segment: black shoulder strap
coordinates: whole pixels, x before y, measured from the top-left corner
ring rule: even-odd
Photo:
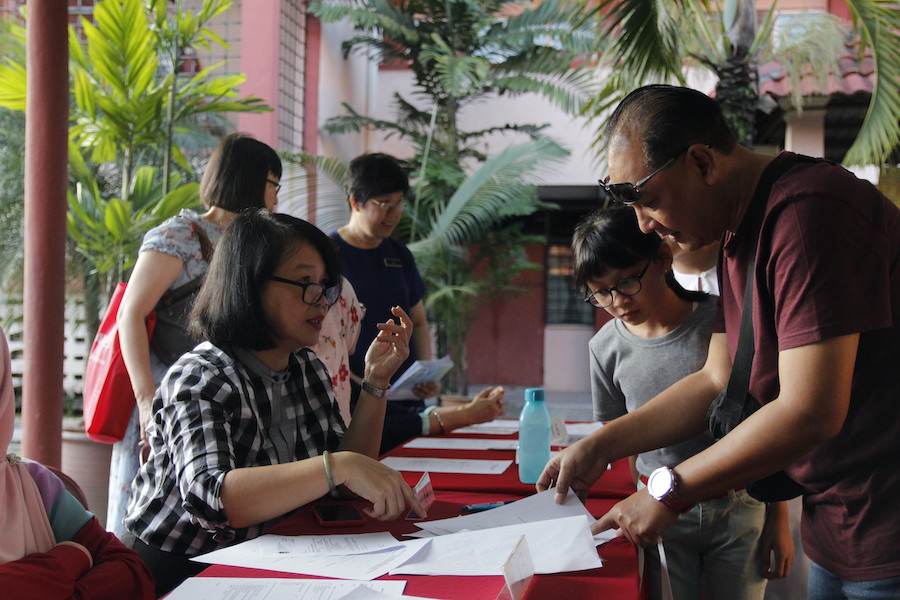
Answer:
[[[777,180],[800,162],[819,160],[799,155],[794,159],[780,161],[774,167],[766,169],[754,195],[757,197],[764,194],[766,201],[752,207],[753,212],[746,217],[752,220],[746,236],[753,238],[749,257],[747,275],[738,344],[726,393],[728,401],[743,406],[748,395],[750,375],[755,348],[752,320],[753,289],[755,284],[755,266],[759,232],[765,215],[772,186]]]
[[[198,236],[202,257],[208,264],[211,260],[213,252],[213,247],[205,231],[201,225],[194,221],[192,221],[192,231]]]

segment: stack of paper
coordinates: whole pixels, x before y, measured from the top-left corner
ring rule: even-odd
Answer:
[[[572,492],[563,505],[554,503],[555,489],[483,513],[417,524],[429,537],[399,542],[388,533],[372,534],[309,536],[283,536],[267,535],[195,558],[199,562],[265,569],[343,579],[369,580],[388,574],[476,575],[501,575],[504,564],[523,535],[531,552],[535,573],[545,574],[602,567],[590,530],[593,518]]]
[[[415,361],[392,385],[388,396],[388,400],[404,400],[417,399],[412,389],[418,384],[425,382],[438,382],[454,365],[448,356],[440,359],[423,361]]]

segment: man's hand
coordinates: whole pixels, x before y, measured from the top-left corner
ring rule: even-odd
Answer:
[[[563,504],[570,487],[583,502],[586,498],[588,491],[593,484],[607,469],[608,463],[595,448],[590,438],[586,438],[560,452],[548,462],[537,482],[536,487],[539,492],[544,491],[552,487],[556,487],[556,502]]]
[[[643,547],[654,545],[658,543],[664,530],[677,519],[678,514],[649,495],[646,489],[642,489],[616,504],[611,510],[595,522],[591,527],[592,535],[615,527],[617,535],[624,537],[633,544]]]

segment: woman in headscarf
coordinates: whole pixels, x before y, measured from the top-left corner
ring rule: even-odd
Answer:
[[[105,531],[96,518],[65,490],[63,482],[43,465],[6,453],[14,431],[15,401],[11,373],[10,356],[5,334],[0,329],[0,445],[4,458],[0,460],[0,589],[4,598],[52,600],[74,598],[90,600],[131,598],[138,599],[152,599],[154,586],[150,572],[134,551],[127,548],[111,533]]]

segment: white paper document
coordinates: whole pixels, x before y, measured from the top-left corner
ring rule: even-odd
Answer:
[[[417,399],[412,389],[419,383],[439,381],[454,366],[448,355],[440,359],[421,361],[415,361],[391,386],[388,396],[388,400],[404,400]]]
[[[570,488],[564,504],[556,504],[555,499],[556,489],[549,489],[496,508],[481,512],[438,520],[416,522],[417,527],[437,535],[443,535],[466,530],[480,530],[494,527],[564,518],[574,516],[587,516],[592,524],[595,519]]]
[[[381,533],[292,536],[267,534],[256,539],[261,556],[276,557],[320,555],[332,555],[361,554],[380,551],[398,547],[402,544],[387,532]]]
[[[193,577],[186,580],[166,596],[167,600],[339,600],[358,588],[363,588],[363,594],[367,590],[373,593],[394,596],[402,594],[406,586],[406,581],[382,581],[361,583],[357,581],[306,579],[250,578],[211,577]]]
[[[419,596],[398,595],[389,592],[385,592],[363,586],[359,586],[346,595],[337,600],[428,600]]]
[[[571,516],[586,515],[592,524],[595,519],[570,488],[564,504],[556,504],[555,499],[555,489],[550,489],[499,507],[481,512],[438,520],[417,522],[416,526],[424,531],[419,534],[411,534],[407,537],[424,538],[470,530],[479,530],[499,526],[563,518]],[[599,546],[615,538],[615,530],[611,529],[594,535],[595,545]]]
[[[381,463],[398,471],[417,472],[446,473],[484,474],[501,474],[512,464],[512,460],[485,460],[415,457],[403,457],[389,456],[382,459]]]
[[[514,550],[520,538],[524,535],[531,550],[536,573],[544,574],[597,568],[602,566],[590,530],[591,519],[583,515],[564,518],[497,527],[475,531],[468,531],[428,538],[429,544],[416,556],[391,570],[391,574],[430,575],[501,575],[503,566]]]
[[[572,443],[602,428],[603,423],[599,422],[592,422],[590,423],[566,423],[566,429],[569,436],[569,442]]]
[[[439,437],[417,437],[402,445],[406,448],[431,449],[481,450],[517,450],[518,441],[514,439],[472,438]]]
[[[392,569],[407,561],[426,546],[431,540],[412,540],[404,542],[398,548],[363,554],[312,555],[303,555],[274,557],[261,555],[259,538],[248,541],[202,555],[191,559],[197,562],[253,568],[342,579],[348,579],[368,581],[386,574]]]
[[[518,420],[512,419],[498,419],[485,423],[476,424],[454,430],[454,433],[461,434],[477,434],[500,435],[508,435],[518,433],[519,425]]]

